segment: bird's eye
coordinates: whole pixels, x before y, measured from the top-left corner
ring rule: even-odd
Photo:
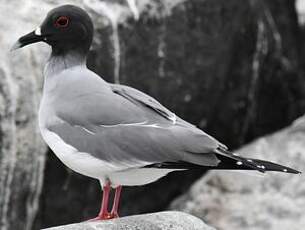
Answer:
[[[55,27],[59,28],[63,28],[68,26],[69,22],[69,18],[65,16],[60,16],[55,22],[55,24],[54,22]]]

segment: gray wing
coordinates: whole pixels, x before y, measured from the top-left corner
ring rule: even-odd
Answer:
[[[174,124],[179,123],[179,125],[182,125],[190,128],[194,128],[197,129],[195,126],[185,121],[177,116],[161,104],[155,99],[148,95],[134,88],[128,86],[116,84],[110,84],[110,86],[114,93],[118,94],[132,102],[141,106],[144,107],[150,108],[152,110],[156,113],[170,121]]]
[[[177,119],[176,115],[160,104],[158,101],[144,93],[131,87],[122,85],[114,84],[110,84],[110,86],[113,92],[125,98],[131,102],[141,106],[147,107],[154,111],[156,113],[170,121],[174,124],[175,124]]]
[[[72,146],[81,152],[86,152],[99,159],[109,162],[113,162],[121,165],[121,169],[148,165],[156,163],[169,162],[184,161],[202,165],[213,166],[218,165],[218,160],[212,152],[221,145],[219,142],[199,129],[177,117],[171,112],[154,99],[143,93],[130,87],[118,85],[110,85],[111,92],[103,93],[87,94],[80,97],[75,97],[73,104],[76,106],[69,105],[58,107],[56,113],[60,122],[49,124],[47,128],[58,135],[68,144]]]

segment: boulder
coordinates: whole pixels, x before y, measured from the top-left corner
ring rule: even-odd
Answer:
[[[0,9],[0,13],[3,23],[0,23],[0,45],[1,49],[0,56],[0,165],[0,230],[17,229],[24,229],[28,230],[32,229],[32,225],[38,209],[38,203],[43,181],[46,147],[40,135],[37,118],[37,113],[40,99],[43,77],[42,79],[43,64],[47,57],[47,50],[45,45],[39,45],[19,52],[11,53],[10,49],[19,36],[31,31],[35,28],[34,26],[42,15],[37,6],[35,10],[29,12],[29,5],[20,7],[27,1],[12,1],[2,3]],[[44,6],[43,2],[40,6]]]
[[[305,223],[305,186],[304,175],[287,174],[271,172],[261,175],[260,173],[254,174],[250,172],[211,171],[195,183],[188,192],[174,201],[171,206],[172,209],[179,210],[195,215],[220,230],[283,230],[287,229],[294,230],[302,230]],[[260,138],[253,142],[237,150],[240,155],[270,160],[286,165],[290,166],[299,170],[305,172],[305,118],[301,118],[291,126],[273,134]]]
[[[111,220],[103,221],[99,221],[85,222],[74,224],[68,225],[49,228],[44,230],[117,230],[121,229],[128,230],[139,230],[137,229],[146,230],[204,230],[215,230],[215,229],[207,225],[201,220],[195,217],[185,213],[179,212],[160,212],[158,213],[147,214],[125,217]]]
[[[302,40],[298,40],[298,23],[293,1],[233,0],[229,1],[219,0],[145,0],[141,1],[129,0],[72,0],[64,2],[76,4],[88,10],[94,20],[95,32],[94,43],[88,59],[88,66],[111,82],[118,82],[135,87],[155,97],[177,114],[205,130],[230,146],[237,146],[260,135],[274,131],[286,125],[304,112],[304,89],[302,45]],[[18,37],[35,29],[50,9],[63,3],[58,0],[46,1],[30,0],[6,0],[0,7],[1,22],[0,53],[0,215],[0,229],[38,229],[49,226],[79,221],[94,216],[100,203],[100,189],[97,182],[71,172],[62,165],[53,154],[47,154],[47,149],[40,136],[37,123],[37,112],[41,94],[43,65],[48,57],[50,49],[44,44],[37,44],[10,54],[9,49]],[[175,173],[153,184],[135,188],[124,188],[121,210],[122,215],[164,210],[173,198],[183,193],[204,172],[189,172],[187,173]],[[138,202],[129,202],[136,198]]]

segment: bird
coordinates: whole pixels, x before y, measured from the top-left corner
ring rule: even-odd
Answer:
[[[92,42],[94,29],[92,20],[86,10],[74,5],[61,5],[49,11],[43,22],[33,31],[19,38],[12,48],[14,50],[38,42],[44,42],[51,46],[51,54],[44,68],[44,82],[42,96],[38,114],[39,129],[44,140],[57,157],[68,167],[81,174],[99,180],[102,191],[102,200],[100,210],[96,218],[91,220],[105,220],[119,217],[118,210],[122,186],[136,186],[151,183],[173,171],[186,171],[190,169],[233,170],[256,170],[260,172],[273,171],[288,173],[299,174],[297,170],[271,162],[258,159],[246,158],[229,150],[224,144],[195,126],[176,115],[152,97],[130,86],[106,82],[103,78],[87,68],[86,59]],[[113,205],[109,212],[109,196],[111,189],[115,190]]]

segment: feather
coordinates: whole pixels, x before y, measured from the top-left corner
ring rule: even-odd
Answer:
[[[144,166],[147,167],[152,167],[172,169],[181,169],[202,170],[256,170],[263,173],[267,171],[275,171],[296,174],[300,174],[300,172],[291,168],[282,165],[267,161],[250,158],[245,158],[232,153],[227,150],[222,148],[218,148],[216,152],[216,156],[220,161],[217,166],[205,166],[188,162],[183,161],[173,162],[166,162]]]

